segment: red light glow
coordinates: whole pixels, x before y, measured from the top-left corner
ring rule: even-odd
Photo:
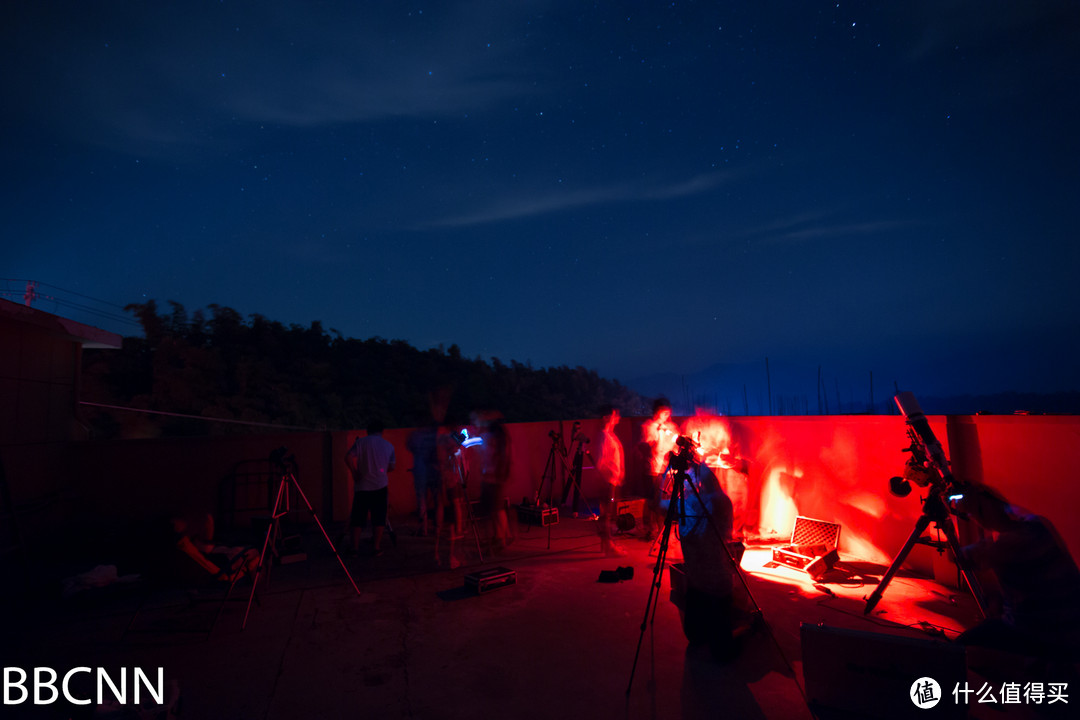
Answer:
[[[731,435],[726,418],[706,413],[699,410],[697,414],[687,420],[683,430],[685,434],[695,439],[698,443],[697,453],[707,465],[713,468],[731,468]]]

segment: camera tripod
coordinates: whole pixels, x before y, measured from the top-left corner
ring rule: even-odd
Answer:
[[[461,481],[461,498],[451,503],[461,503],[462,507],[461,512],[463,527],[459,528],[462,534],[462,540],[467,532],[466,528],[471,529],[480,562],[484,563],[484,558],[477,523],[477,519],[473,512],[468,493],[468,472],[460,462],[455,461],[455,472]],[[444,520],[441,516],[436,520],[435,549],[436,558],[440,557],[441,532],[439,528]],[[454,558],[454,526],[452,525],[450,531],[451,535],[450,548],[450,557]],[[437,511],[441,510],[441,499],[436,505]]]
[[[279,520],[290,512],[289,492],[290,488],[295,489],[311,514],[358,596],[362,595],[338,551],[325,529],[303,491],[297,479],[295,458],[291,455],[286,456],[287,448],[280,448],[271,453],[269,460],[275,467],[275,472],[280,478],[275,500],[251,590],[241,629],[245,629],[259,580],[265,568],[270,572],[266,562],[268,552],[271,548],[271,536],[275,537],[279,531]]]
[[[544,482],[548,482],[548,508],[553,505],[554,488],[558,466],[560,462],[566,474],[561,503],[565,503],[572,489],[575,494],[575,501],[583,501],[590,513],[599,516],[599,512],[594,512],[586,499],[582,490],[581,481],[585,454],[593,458],[583,446],[589,440],[577,432],[581,424],[575,421],[571,437],[571,444],[576,443],[572,464],[567,459],[568,451],[563,441],[563,434],[549,431],[552,441],[543,472],[533,498],[535,504],[539,507],[543,493]],[[548,547],[550,550],[551,534],[551,525],[548,524]],[[579,503],[575,502],[575,509]]]
[[[551,445],[540,480],[533,497],[534,504],[539,505],[543,494],[543,488],[546,481],[549,485],[548,490],[548,501],[549,507],[553,501],[554,489],[559,461],[561,461],[564,468],[568,470],[566,460],[567,450],[563,442],[562,434],[551,430],[549,434]]]
[[[931,487],[927,496],[923,502],[923,512],[903,547],[894,559],[875,590],[866,599],[864,615],[869,614],[881,599],[891,581],[915,545],[922,544],[935,548],[940,554],[947,548],[953,553],[957,566],[971,593],[982,616],[986,618],[986,599],[978,579],[963,553],[945,499],[943,499],[944,489],[936,484]],[[923,535],[930,523],[934,523],[937,529],[945,535],[946,542],[933,540]]]
[[[595,461],[585,446],[590,440],[583,434],[579,433],[580,422],[575,421],[571,433],[571,445],[576,443],[567,483],[564,484],[561,503],[565,504],[573,491],[575,497],[573,508],[575,513],[582,503],[587,511],[595,517],[599,517],[599,509],[595,510],[589,505],[582,488],[582,474],[585,455],[595,467]]]
[[[689,487],[697,500],[698,506],[706,513],[702,516],[707,521],[710,531],[715,534],[734,573],[738,578],[753,608],[755,623],[763,618],[763,614],[746,581],[739,564],[732,555],[724,535],[717,526],[711,512],[712,505],[706,504],[688,472],[691,462],[691,440],[680,437],[678,443],[679,453],[669,453],[669,463],[663,477],[673,473],[670,498],[665,517],[664,526],[660,536],[658,553],[635,654],[626,693],[629,698],[647,624],[654,621],[668,552],[672,527],[687,517],[685,505],[685,487]],[[695,463],[700,476],[700,463]]]

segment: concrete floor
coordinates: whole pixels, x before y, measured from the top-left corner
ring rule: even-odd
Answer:
[[[743,565],[750,590],[763,611],[769,628],[749,636],[737,661],[716,663],[703,648],[687,648],[665,576],[653,620],[641,631],[655,560],[646,541],[624,538],[627,557],[611,559],[600,554],[593,521],[566,518],[550,529],[523,527],[516,542],[495,560],[479,564],[475,548],[468,549],[467,566],[453,571],[434,566],[434,542],[402,526],[397,544],[379,557],[363,556],[346,561],[360,589],[358,595],[317,531],[303,534],[307,561],[274,567],[268,584],[260,583],[259,601],[241,630],[249,584],[242,584],[217,619],[218,602],[189,603],[185,593],[115,587],[27,610],[5,628],[6,665],[32,666],[33,662],[61,670],[74,666],[163,668],[167,684],[179,693],[181,718],[521,718],[812,718],[804,696],[799,627],[802,622],[922,638],[937,625],[951,637],[977,620],[970,597],[926,580],[898,576],[871,617],[863,617],[863,598],[872,588],[857,582],[829,583],[830,595],[817,588],[806,574],[783,566],[768,568],[769,548],[748,549]],[[462,592],[465,574],[496,565],[514,570],[517,584],[477,596]],[[22,705],[3,715],[12,717],[135,716]],[[600,571],[633,566],[634,578],[614,585],[597,582]],[[913,708],[906,698],[883,699],[883,707]],[[633,682],[626,694],[640,637],[641,647]]]

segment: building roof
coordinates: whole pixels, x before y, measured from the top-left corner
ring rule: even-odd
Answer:
[[[51,334],[77,342],[86,348],[120,349],[123,337],[117,334],[40,310],[6,300],[0,298],[0,319],[31,325]]]

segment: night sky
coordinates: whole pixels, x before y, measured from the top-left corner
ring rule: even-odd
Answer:
[[[600,2],[58,2],[5,2],[2,12],[2,167],[0,276],[41,281],[111,303],[178,300],[190,311],[214,303],[288,323],[320,322],[346,336],[400,338],[422,348],[457,343],[465,356],[590,368],[627,382],[662,373],[699,378],[708,373],[761,394],[768,357],[778,388],[813,396],[819,365],[831,388],[863,385],[872,371],[883,398],[895,387],[928,393],[1080,390],[1080,253],[1076,228],[1080,175],[1080,4],[1074,2]]]

